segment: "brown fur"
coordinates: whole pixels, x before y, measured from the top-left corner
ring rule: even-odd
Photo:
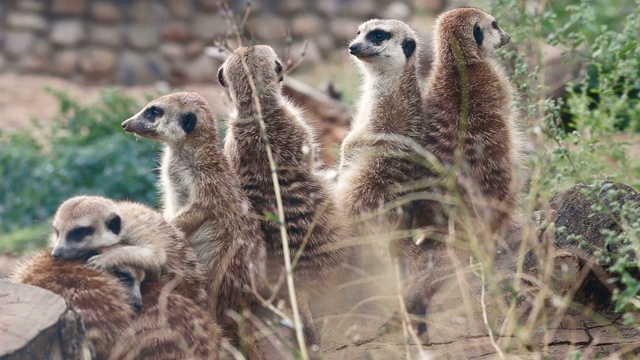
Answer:
[[[251,212],[249,201],[241,190],[239,181],[222,152],[213,111],[205,99],[198,94],[184,92],[167,95],[151,101],[143,110],[123,123],[124,130],[142,136],[165,142],[162,164],[161,183],[164,199],[164,214],[177,227],[185,233],[205,270],[206,283],[205,287],[209,295],[208,308],[232,339],[237,340],[235,322],[225,314],[229,310],[239,311],[251,306],[253,299],[252,284],[259,281],[264,259],[264,245],[257,221],[250,216]],[[149,109],[161,109],[163,113],[152,120],[147,117]],[[256,286],[260,292],[261,285],[257,282]]]
[[[133,310],[129,304],[125,288],[116,277],[102,271],[88,267],[81,260],[69,261],[54,259],[48,252],[40,252],[20,266],[13,275],[13,280],[22,283],[37,286],[51,291],[63,297],[81,316],[86,331],[85,340],[94,353],[97,359],[106,359],[118,338],[131,326],[133,317]]]
[[[83,258],[83,253],[90,257],[90,252],[95,251],[101,253],[88,259],[89,266],[108,271],[123,265],[138,267],[155,277],[160,277],[160,281],[164,284],[176,278],[181,279],[175,291],[203,305],[206,303],[206,295],[203,288],[203,274],[195,254],[180,231],[170,224],[157,212],[142,204],[125,201],[117,202],[100,196],[79,196],[67,200],[61,205],[55,215],[53,223],[56,233],[51,237],[55,245],[54,254],[58,248],[63,253]],[[93,232],[80,239],[69,240],[66,238],[73,230],[83,226],[92,228]],[[119,218],[120,224],[117,235],[103,225],[115,216]]]
[[[188,298],[180,295],[170,288],[175,284],[166,284],[156,281],[143,281],[145,276],[144,271],[125,267],[118,270],[126,273],[138,284],[142,283],[143,307],[139,309],[135,321],[118,343],[111,355],[110,359],[140,359],[171,360],[192,359],[199,360],[218,359],[222,337],[222,331],[208,312]]]
[[[516,170],[519,165],[518,152],[519,145],[514,122],[516,114],[513,108],[511,93],[512,89],[504,70],[489,56],[493,51],[509,42],[509,36],[494,23],[495,19],[489,14],[476,8],[462,8],[449,11],[439,16],[435,26],[434,46],[436,50],[435,60],[428,81],[425,100],[425,116],[428,128],[424,135],[424,141],[443,164],[450,168],[459,167],[456,173],[456,187],[469,207],[472,217],[478,217],[482,223],[490,224],[490,231],[495,232],[504,229],[515,209],[517,192],[519,188]],[[464,94],[468,84],[468,114],[465,134],[462,114],[465,110]],[[462,161],[456,166],[458,147],[462,140]],[[482,33],[482,45],[478,44],[473,31]]]
[[[303,297],[311,291],[325,290],[330,280],[341,272],[351,253],[349,249],[337,247],[344,236],[344,229],[339,211],[322,179],[314,173],[313,155],[316,147],[312,129],[282,95],[279,82],[284,74],[281,64],[274,50],[267,46],[261,45],[248,48],[240,48],[233,52],[221,67],[218,79],[228,87],[235,106],[235,112],[231,117],[225,143],[225,152],[239,175],[242,185],[250,200],[253,210],[261,219],[261,225],[267,246],[267,265],[268,279],[272,285],[284,276],[284,265],[281,234],[277,223],[264,217],[268,213],[278,215],[272,174],[255,109],[259,106],[278,171],[278,180],[281,191],[290,250],[292,258],[301,251],[301,255],[295,267],[294,273],[297,289]],[[257,99],[250,85],[250,75],[259,91]],[[307,328],[311,332],[310,313],[306,312],[305,317]],[[306,308],[306,299],[300,298],[302,311]],[[280,286],[281,293],[285,294],[286,287]],[[244,61],[251,73],[245,72]],[[312,338],[316,335],[307,333]]]

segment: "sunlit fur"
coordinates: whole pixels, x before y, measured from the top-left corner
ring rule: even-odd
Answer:
[[[235,322],[226,315],[229,310],[239,311],[244,308],[251,307],[253,302],[252,283],[259,281],[264,259],[264,243],[258,221],[252,217],[249,201],[241,189],[240,183],[222,151],[213,110],[203,97],[195,93],[181,92],[160,97],[152,101],[140,112],[123,123],[124,129],[142,136],[159,139],[165,143],[162,160],[160,185],[163,196],[164,215],[185,234],[199,258],[205,272],[205,287],[209,296],[208,307],[217,320],[225,329],[229,336],[237,340]],[[195,115],[197,121],[191,132],[187,133],[178,123],[188,113]],[[152,106],[163,109],[163,115],[149,122],[143,115],[145,110]],[[258,282],[255,287],[260,291],[261,286]]]
[[[313,155],[316,146],[314,132],[301,115],[282,95],[279,81],[282,77],[281,63],[272,48],[263,45],[246,48],[239,48],[232,53],[222,66],[220,76],[228,87],[236,108],[230,119],[225,142],[225,151],[238,175],[257,216],[262,218],[261,224],[267,246],[267,265],[268,277],[272,285],[284,277],[284,264],[281,235],[278,224],[272,220],[264,218],[267,213],[278,214],[271,170],[257,117],[257,105],[261,106],[261,113],[278,171],[278,179],[281,190],[291,257],[302,251],[294,270],[294,275],[309,341],[317,342],[317,335],[312,333],[311,314],[306,311],[306,295],[310,292],[325,292],[332,276],[340,273],[350,257],[350,249],[336,247],[344,237],[342,217],[322,178],[314,173]],[[250,85],[250,79],[254,80],[258,94],[253,92]],[[280,293],[285,294],[286,286],[282,284]],[[243,60],[249,70],[247,74]]]
[[[149,275],[165,283],[176,278],[181,279],[175,291],[204,305],[206,297],[203,287],[203,274],[195,254],[180,231],[166,221],[161,214],[142,204],[124,201],[114,201],[100,196],[78,196],[65,201],[59,208],[54,217],[53,224],[57,234],[53,234],[54,254],[57,248],[64,253],[69,248],[82,249],[84,253],[94,251],[99,254],[91,256],[87,261],[89,266],[108,271],[122,265],[127,265],[145,270]],[[81,239],[70,241],[67,237],[70,231],[79,227],[91,227],[94,231]],[[120,218],[120,226],[117,235],[104,224],[116,216]]]

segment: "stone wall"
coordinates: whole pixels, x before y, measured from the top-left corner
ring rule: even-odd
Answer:
[[[0,5],[0,73],[35,73],[55,75],[83,83],[96,84],[115,83],[129,85],[165,80],[174,85],[190,82],[212,81],[219,64],[203,53],[205,47],[232,34],[229,18],[225,14],[224,1],[212,0],[1,0]],[[300,56],[306,39],[305,63],[313,64],[331,57],[337,49],[342,50],[355,35],[355,29],[360,22],[373,17],[408,19],[414,10],[413,0],[384,1],[376,0],[229,0],[228,5],[234,12],[236,19],[241,19],[247,3],[251,3],[251,11],[246,24],[244,37],[273,46],[283,58],[288,47],[292,57]],[[237,46],[232,36],[230,46]]]

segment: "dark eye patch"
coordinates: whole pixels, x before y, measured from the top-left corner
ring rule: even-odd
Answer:
[[[474,26],[473,33],[476,43],[480,46],[482,46],[484,35],[481,28],[477,24]]]
[[[497,24],[497,21],[494,20],[491,25],[492,25],[493,29],[498,30],[499,28]]]
[[[371,31],[366,35],[366,39],[379,46],[382,42],[391,38],[391,33],[388,32],[380,29],[376,29]]]
[[[120,271],[115,271],[114,275],[122,282],[130,285],[134,283],[133,277],[128,273]]]
[[[67,234],[67,240],[70,241],[80,242],[83,238],[89,235],[93,234],[94,230],[92,227],[76,227]]]
[[[145,118],[151,121],[155,121],[156,119],[164,114],[164,112],[161,108],[154,106],[152,106],[145,110],[144,114],[143,114]]]

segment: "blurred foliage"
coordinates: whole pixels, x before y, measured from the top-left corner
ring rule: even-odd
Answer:
[[[100,99],[92,105],[82,106],[64,92],[48,89],[60,102],[60,113],[54,121],[46,126],[36,123],[32,127],[11,133],[0,133],[0,172],[2,180],[0,184],[0,234],[45,221],[51,217],[60,203],[71,196],[86,194],[102,195],[117,199],[128,199],[153,204],[156,198],[155,175],[157,147],[153,141],[136,141],[133,136],[122,131],[120,123],[139,110],[141,105],[117,89],[107,88],[102,91]],[[2,236],[4,241],[9,238]]]

